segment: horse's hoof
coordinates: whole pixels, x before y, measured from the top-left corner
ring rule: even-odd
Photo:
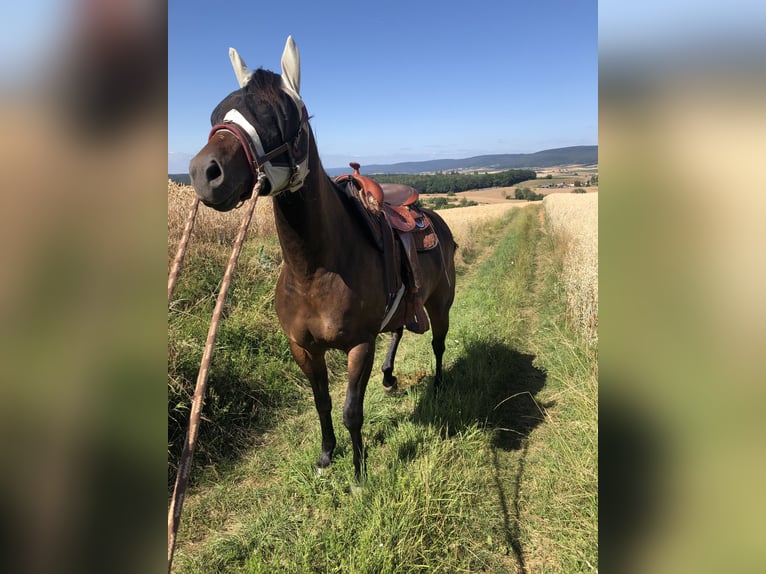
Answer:
[[[383,388],[387,393],[391,393],[397,390],[398,388],[398,381],[396,377],[393,377],[388,381],[383,380]],[[391,384],[387,384],[388,382],[392,383]]]
[[[322,470],[325,469],[330,466],[332,460],[330,456],[326,454],[322,454],[316,465],[318,470]]]

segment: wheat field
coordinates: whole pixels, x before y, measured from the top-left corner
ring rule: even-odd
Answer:
[[[488,221],[499,218],[513,208],[525,205],[527,202],[508,202],[449,209],[438,211],[450,227],[458,244],[462,246],[469,245],[477,228]],[[200,205],[194,229],[192,242],[197,241],[217,243],[230,243],[234,240],[241,218],[237,209],[227,213],[221,213]],[[186,218],[194,198],[194,191],[191,186],[178,184],[168,179],[168,243],[169,253],[175,249],[181,236]],[[259,198],[249,234],[261,237],[275,233],[272,203],[272,198]]]
[[[232,244],[235,238],[244,212],[235,209],[225,214],[200,205],[196,218],[191,241],[191,245],[199,243]],[[187,185],[180,185],[168,179],[168,247],[169,257],[172,257],[182,234],[185,222],[195,196],[193,188]],[[275,229],[271,199],[259,198],[248,233],[249,237],[262,237],[275,233]]]
[[[564,252],[564,273],[569,311],[581,333],[592,343],[597,342],[598,316],[598,192],[587,194],[550,194],[543,201],[547,222],[557,244]]]

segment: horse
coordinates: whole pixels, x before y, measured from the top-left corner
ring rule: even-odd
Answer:
[[[348,382],[342,420],[351,435],[355,480],[360,481],[365,454],[362,436],[364,396],[373,365],[377,335],[382,332],[394,333],[382,368],[385,389],[395,389],[398,381],[392,372],[397,348],[403,333],[405,306],[399,298],[395,309],[384,290],[384,259],[359,219],[322,167],[307,111],[300,95],[300,55],[292,37],[288,37],[281,60],[282,75],[260,68],[252,73],[233,47],[229,54],[240,88],[226,96],[212,112],[209,141],[190,162],[190,179],[200,202],[218,211],[229,211],[251,197],[256,183],[261,183],[256,194],[272,197],[275,222],[283,260],[275,291],[275,310],[293,357],[310,383],[321,429],[321,455],[317,463],[319,473],[332,462],[336,439],[331,418],[331,401],[325,355],[328,349],[339,349],[347,354]],[[417,253],[420,270],[420,295],[429,318],[436,365],[433,386],[437,391],[442,380],[442,363],[455,289],[454,253],[457,247],[448,225],[434,211],[423,209],[437,233],[438,248]]]

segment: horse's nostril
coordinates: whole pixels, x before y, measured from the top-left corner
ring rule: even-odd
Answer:
[[[216,179],[221,176],[222,172],[218,163],[213,160],[207,168],[206,171],[206,176],[208,181],[212,181]]]

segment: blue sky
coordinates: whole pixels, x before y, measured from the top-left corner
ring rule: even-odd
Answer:
[[[598,19],[596,0],[502,0],[453,3],[411,0],[407,2],[255,2],[251,0],[228,2],[169,0],[168,107],[168,151],[176,166],[188,166],[188,159],[205,144],[211,111],[225,95],[238,87],[228,57],[228,47],[235,47],[252,70],[260,66],[277,72],[286,37],[292,33],[301,53],[301,92],[308,109],[324,167],[343,167],[350,159],[365,164],[466,157],[490,153],[525,153],[563,146],[596,144],[598,131]]]
[[[763,51],[764,25],[766,21],[766,4],[761,0],[730,0],[726,2],[701,2],[697,0],[644,0],[640,2],[630,2],[619,0],[603,0],[599,6],[599,40],[602,57],[636,56],[653,59],[660,65],[662,58],[674,57],[676,50],[684,51],[688,49],[699,51],[703,46],[718,50],[744,44],[747,51],[754,49]],[[692,53],[692,58],[701,57]]]

